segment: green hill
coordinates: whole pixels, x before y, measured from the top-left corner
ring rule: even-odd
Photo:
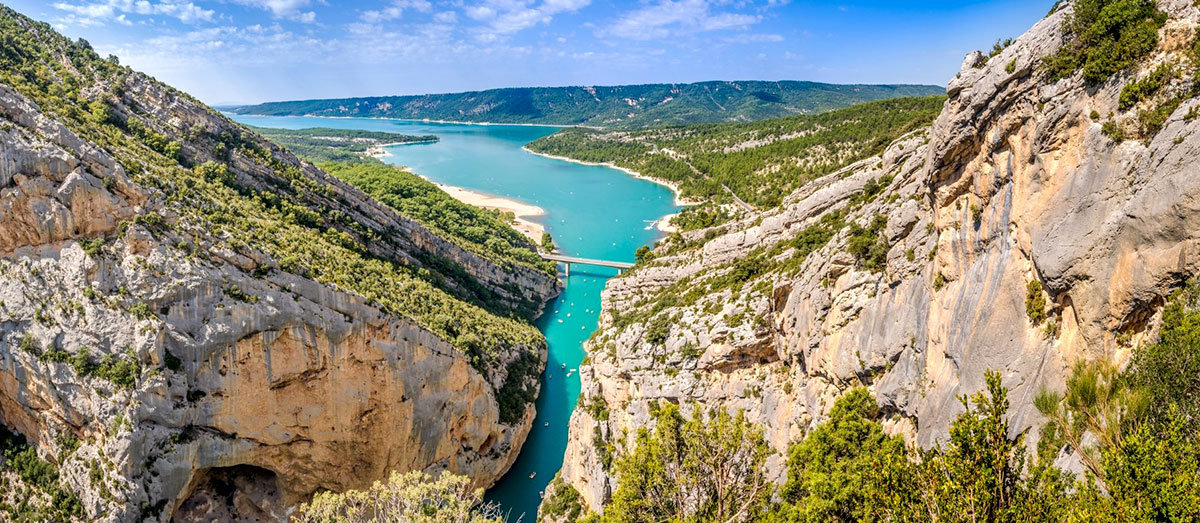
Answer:
[[[841,85],[793,81],[770,82],[764,81],[714,81],[688,84],[653,84],[620,86],[511,88],[462,93],[275,102],[232,108],[234,113],[283,116],[290,115],[376,117],[498,123],[522,123],[630,128],[717,122],[741,122],[801,114],[813,114],[865,102],[888,98],[937,95],[945,92],[942,87],[922,85]]]
[[[566,129],[531,143],[528,148],[535,152],[592,162],[610,163],[677,184],[685,197],[718,202],[731,202],[730,191],[753,206],[764,207],[778,206],[783,197],[807,181],[876,154],[901,135],[930,124],[942,108],[943,96],[876,101],[815,115],[803,115],[745,123],[706,124],[631,131],[602,131],[580,128]]]

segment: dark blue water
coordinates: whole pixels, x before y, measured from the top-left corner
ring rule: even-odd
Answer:
[[[569,255],[632,262],[636,248],[653,242],[660,234],[649,226],[654,220],[678,210],[669,189],[605,167],[583,165],[536,156],[520,149],[527,143],[557,130],[548,127],[442,124],[396,120],[234,116],[241,123],[265,127],[292,128],[325,127],[385,131],[416,135],[438,134],[440,142],[391,147],[384,161],[408,167],[433,181],[520,200],[541,207],[547,214],[533,220],[547,227],[561,252]],[[534,522],[540,494],[560,468],[567,441],[568,420],[580,391],[577,371],[568,378],[563,367],[576,370],[585,355],[582,345],[596,327],[602,290],[607,278],[615,274],[614,270],[573,266],[564,293],[549,306],[537,323],[549,342],[549,356],[532,431],[513,468],[487,495],[487,499],[498,502],[514,522],[522,515],[525,522]]]

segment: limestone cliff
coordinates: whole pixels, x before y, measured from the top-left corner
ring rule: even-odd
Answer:
[[[83,42],[69,42],[40,25],[0,6],[0,60],[4,61],[0,93],[0,422],[29,439],[43,457],[57,464],[63,486],[81,496],[85,520],[126,521],[253,518],[276,520],[315,490],[360,488],[394,470],[449,469],[487,487],[507,470],[531,427],[538,372],[546,360],[544,339],[527,321],[559,290],[555,277],[541,268],[481,255],[441,236],[260,138],[180,92],[98,56]]]
[[[1133,105],[1120,103],[1122,87],[1167,63],[1189,72],[1200,9],[1189,0],[1162,0],[1159,7],[1171,17],[1160,31],[1159,46],[1144,62],[1090,88],[1079,75],[1051,82],[1039,65],[1060,46],[1068,6],[1054,12],[994,57],[973,52],[950,84],[943,112],[932,127],[897,140],[883,154],[807,184],[775,209],[746,216],[730,225],[690,233],[657,247],[654,260],[610,282],[605,292],[600,332],[588,343],[589,362],[581,367],[582,396],[570,422],[571,434],[562,476],[597,511],[616,487],[610,455],[649,421],[648,406],[653,400],[744,410],[778,452],[768,465],[778,476],[786,447],[823,419],[839,392],[857,384],[869,384],[887,416],[886,426],[922,446],[932,445],[962,408],[955,396],[981,389],[985,370],[997,368],[1011,391],[1013,430],[1022,431],[1040,423],[1032,398],[1042,387],[1061,388],[1070,364],[1082,358],[1124,361],[1131,347],[1153,336],[1163,297],[1200,268],[1197,249],[1200,236],[1200,121],[1190,73],[1174,75],[1159,92]],[[1139,125],[1139,115],[1165,107],[1168,115],[1160,129]]]

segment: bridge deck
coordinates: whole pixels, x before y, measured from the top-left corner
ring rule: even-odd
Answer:
[[[543,259],[564,263],[582,264],[615,268],[623,270],[633,268],[636,264],[625,262],[621,262],[574,257],[543,253],[539,253]]]

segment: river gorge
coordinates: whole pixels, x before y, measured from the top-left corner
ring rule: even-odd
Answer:
[[[511,199],[540,207],[545,213],[530,219],[539,223],[552,235],[559,251],[566,255],[615,261],[632,261],[636,248],[652,243],[662,234],[652,226],[656,220],[678,210],[671,189],[604,166],[586,165],[538,156],[521,149],[525,144],[556,131],[553,126],[473,125],[378,119],[238,116],[233,117],[239,122],[255,126],[297,129],[315,127],[395,132],[408,135],[437,135],[439,142],[389,146],[382,161],[407,167],[434,182]],[[614,269],[574,266],[562,294],[546,307],[536,326],[545,334],[550,351],[533,428],[516,462],[506,476],[487,493],[488,500],[497,502],[512,519],[534,520],[541,492],[560,468],[567,443],[568,422],[580,391],[578,368],[585,355],[582,344],[596,328],[600,305],[600,294]]]

